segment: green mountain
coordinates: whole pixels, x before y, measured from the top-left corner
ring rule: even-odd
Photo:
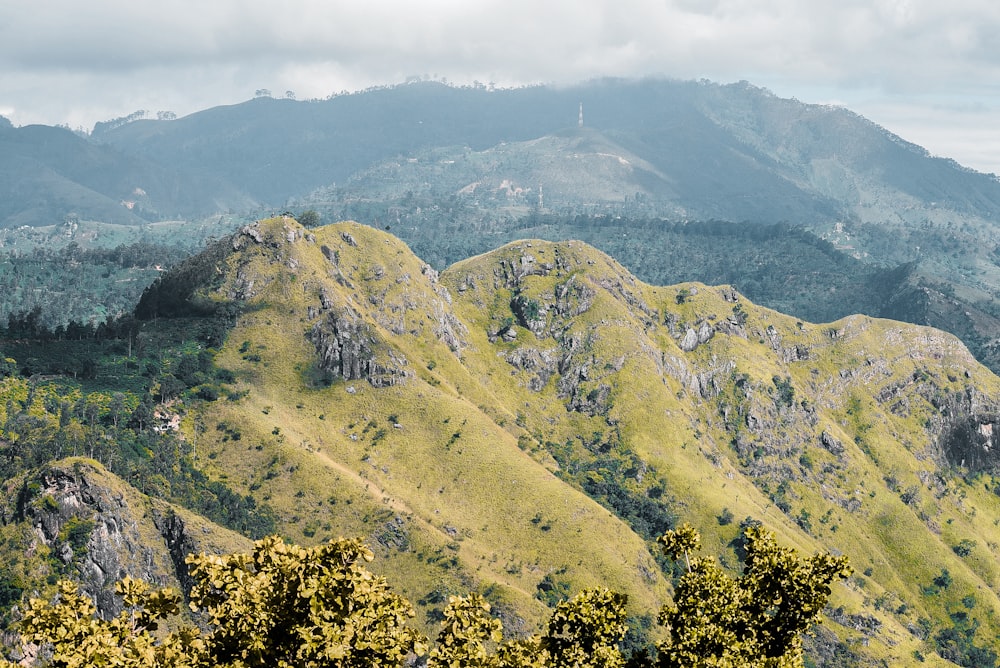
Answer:
[[[93,143],[65,129],[36,125],[14,128],[8,124],[0,126],[0,227],[52,225],[68,221],[93,220],[122,225],[136,225],[156,221],[199,217],[202,211],[215,212],[235,208],[244,209],[255,205],[251,199],[214,177],[193,178],[169,166],[162,166],[140,156],[127,155],[110,147]]]
[[[395,589],[416,603],[422,621],[433,626],[449,593],[483,592],[513,634],[536,627],[552,602],[587,585],[602,584],[628,594],[633,627],[656,629],[651,616],[670,595],[672,572],[652,541],[664,529],[686,520],[701,530],[706,550],[734,570],[739,564],[741,526],[759,520],[800,551],[835,550],[849,556],[858,573],[838,589],[809,655],[817,665],[932,664],[990,665],[996,660],[1000,575],[992,553],[1000,542],[1000,485],[994,475],[1000,419],[1000,379],[976,362],[959,340],[938,330],[854,315],[825,325],[808,323],[753,304],[730,287],[690,283],[658,288],[641,282],[610,257],[581,242],[520,241],[437,272],[391,235],[352,222],[307,230],[286,216],[246,227],[160,277],[139,303],[137,329],[118,345],[124,379],[149,370],[157,410],[177,417],[179,441],[145,441],[161,479],[133,469],[146,487],[170,499],[187,479],[170,472],[174,455],[208,481],[255,500],[281,534],[306,545],[342,534],[366,537]],[[51,379],[11,377],[0,383],[3,461],[32,438],[34,424],[58,430],[61,417]],[[149,356],[166,332],[187,333],[187,342],[151,366]],[[83,396],[95,422],[112,423],[113,405]],[[123,471],[120,456],[97,440],[94,457]],[[94,532],[78,546],[81,555],[100,548],[102,538]],[[114,377],[98,369],[95,379],[110,393]]]

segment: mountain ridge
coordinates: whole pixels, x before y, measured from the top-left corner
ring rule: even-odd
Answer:
[[[646,281],[719,280],[719,272],[699,272],[698,256],[685,263],[686,276],[657,259],[676,238],[657,239],[654,223],[737,221],[741,225],[788,224],[830,241],[838,251],[874,267],[857,270],[865,275],[915,262],[916,283],[937,293],[926,301],[913,291],[889,304],[820,289],[805,297],[794,283],[810,268],[771,262],[766,271],[786,274],[786,280],[751,279],[779,292],[745,292],[755,300],[783,308],[798,303],[797,316],[812,319],[847,315],[852,310],[930,323],[960,333],[982,360],[998,368],[996,298],[1000,293],[995,231],[1000,209],[1000,187],[995,176],[980,174],[938,157],[845,109],[784,99],[749,84],[608,79],[562,88],[540,86],[520,89],[455,88],[432,82],[418,82],[306,102],[261,98],[172,120],[141,120],[94,129],[91,148],[174,171],[178,179],[143,188],[150,200],[144,220],[180,210],[203,216],[224,207],[243,212],[316,209],[321,220],[355,219],[379,227],[389,226],[438,269],[522,235],[584,239],[623,259]],[[16,209],[3,224],[35,224],[87,219],[91,200],[93,216],[137,222],[146,200],[119,193],[109,197],[52,173],[15,169],[17,191],[37,194],[20,209],[15,195],[6,200]],[[168,207],[152,201],[167,194],[188,200]],[[856,291],[877,292],[868,280],[857,280]],[[748,263],[742,274],[759,274],[765,269]],[[715,251],[685,245],[704,258]],[[584,126],[578,127],[579,104],[584,104]],[[617,237],[597,227],[619,226]]]
[[[858,653],[862,636],[881,657],[933,651],[933,637],[918,631],[918,617],[949,627],[948,610],[969,595],[983,628],[1000,609],[1000,574],[983,545],[1000,541],[992,519],[1000,515],[1000,500],[990,489],[992,426],[999,423],[1000,380],[976,363],[958,339],[936,330],[859,316],[815,326],[751,304],[732,289],[691,283],[657,288],[636,281],[620,264],[580,242],[521,241],[457,264],[439,275],[387,233],[352,223],[308,230],[280,217],[246,228],[221,244],[212,286],[197,288],[198,302],[240,300],[242,310],[216,360],[234,376],[239,401],[189,406],[184,429],[204,423],[198,439],[210,473],[271,502],[290,537],[307,542],[326,536],[323,523],[373,538],[412,598],[423,600],[442,571],[416,577],[434,551],[457,558],[445,571],[468,589],[489,586],[507,624],[531,626],[531,593],[603,582],[625,590],[641,610],[660,577],[646,540],[678,518],[699,526],[709,549],[733,566],[734,517],[762,520],[798,549],[843,549],[861,574],[837,592],[831,630]],[[929,592],[942,569],[949,571],[950,586]],[[952,549],[964,539],[977,544],[963,557]],[[234,443],[226,435],[237,423],[243,438]],[[336,488],[336,508],[323,501]],[[594,500],[616,514],[592,510]]]

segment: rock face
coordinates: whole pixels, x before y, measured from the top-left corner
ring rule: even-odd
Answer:
[[[937,457],[952,466],[966,467],[974,471],[991,470],[995,471],[1000,463],[1000,407],[972,390],[962,395],[953,395],[940,402],[940,416],[941,428],[937,445]]]
[[[387,347],[381,356],[377,355],[378,342],[374,333],[357,312],[347,308],[329,310],[324,318],[314,325],[309,335],[319,355],[319,367],[336,378],[346,380],[365,380],[375,387],[391,386],[404,381],[408,375],[406,358]]]
[[[91,460],[73,459],[55,463],[20,480],[19,490],[0,517],[4,524],[21,523],[28,527],[31,543],[25,552],[29,555],[49,555],[40,561],[40,567],[79,580],[82,589],[94,599],[100,615],[106,618],[120,613],[121,601],[114,593],[114,584],[126,576],[142,579],[160,586],[173,586],[187,593],[192,583],[183,559],[191,552],[219,552],[233,545],[243,546],[249,542],[223,529],[162,502],[145,497]],[[220,550],[220,541],[235,540]]]

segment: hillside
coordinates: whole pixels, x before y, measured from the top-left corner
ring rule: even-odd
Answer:
[[[456,264],[439,274],[394,237],[353,222],[306,230],[287,217],[251,225],[161,277],[140,302],[138,348],[176,320],[178,332],[200,319],[226,325],[224,339],[210,339],[218,373],[197,375],[171,404],[199,471],[272,510],[280,533],[306,545],[342,534],[366,537],[395,589],[416,603],[421,622],[433,625],[448,594],[478,590],[489,598],[511,632],[528,630],[546,616],[546,603],[597,582],[629,594],[633,628],[656,627],[650,616],[669,595],[671,574],[650,539],[681,520],[700,528],[708,552],[737,568],[741,525],[758,520],[777,531],[782,542],[806,552],[825,547],[848,555],[858,573],[838,589],[810,656],[819,665],[903,664],[988,657],[998,631],[1000,572],[990,555],[1000,541],[1000,487],[994,475],[1000,380],[976,362],[958,340],[937,330],[856,316],[819,326],[754,305],[731,288],[690,283],[658,288],[641,283],[611,258],[580,242],[522,241]],[[40,419],[49,409],[34,402]]]
[[[135,225],[167,219],[195,218],[205,211],[212,213],[233,208],[244,209],[254,205],[252,200],[216,177],[204,176],[193,178],[169,165],[157,164],[144,157],[125,154],[110,147],[93,143],[65,129],[36,125],[17,128],[0,126],[0,228],[61,224],[68,220],[93,220],[122,225]]]
[[[83,590],[92,598],[103,616],[120,613],[122,601],[114,592],[115,583],[126,575],[183,591],[191,582],[183,557],[192,552],[224,553],[246,549],[251,541],[198,515],[140,492],[92,459],[72,457],[50,463],[33,471],[5,479],[0,507],[0,534],[5,550],[5,563],[0,569],[0,622],[6,630],[12,619],[11,606],[18,603],[23,592],[37,595],[39,585],[53,584],[58,577],[70,577],[83,583]]]

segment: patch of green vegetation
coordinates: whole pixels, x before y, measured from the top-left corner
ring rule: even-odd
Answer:
[[[196,511],[221,524],[258,538],[276,529],[274,513],[251,497],[237,494],[221,481],[211,481],[196,465],[192,444],[176,433],[170,422],[176,413],[157,403],[180,399],[214,402],[227,385],[237,382],[232,372],[214,364],[215,351],[205,345],[221,336],[219,317],[178,320],[161,319],[149,324],[125,316],[71,336],[71,328],[54,332],[39,324],[28,338],[22,322],[15,339],[9,330],[0,331],[0,345],[7,354],[25,360],[16,364],[21,377],[10,377],[0,383],[1,437],[18,445],[0,450],[0,470],[6,478],[65,456],[85,455],[98,461],[139,488],[157,490],[163,498]]]

